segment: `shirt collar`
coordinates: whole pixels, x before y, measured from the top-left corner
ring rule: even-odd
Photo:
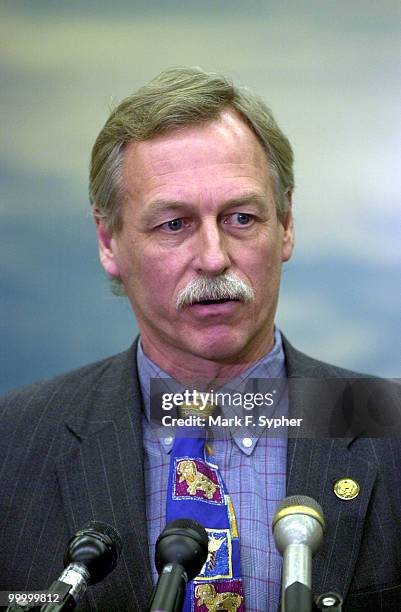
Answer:
[[[278,328],[275,327],[273,348],[269,352],[230,382],[227,386],[230,390],[243,386],[244,382],[251,378],[286,378],[287,374],[281,334]],[[140,386],[145,408],[145,416],[148,422],[150,422],[150,380],[153,378],[159,378],[172,379],[169,375],[146,355],[143,350],[141,339],[139,338],[137,353],[137,364]],[[250,438],[245,431],[241,431],[241,429],[231,430],[232,437],[240,450],[246,454],[251,454],[257,441],[263,433],[264,428],[256,428],[255,434]],[[161,444],[166,452],[171,452],[173,439],[170,435],[160,439]],[[250,446],[244,445],[245,439]],[[252,445],[247,441],[251,439]]]

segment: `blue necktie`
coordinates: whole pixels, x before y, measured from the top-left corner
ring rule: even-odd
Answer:
[[[209,540],[209,551],[207,559],[199,575],[187,585],[183,612],[205,612],[223,610],[231,612],[245,612],[240,565],[239,537],[232,503],[222,478],[205,441],[205,427],[187,429],[185,435],[190,437],[176,437],[171,453],[166,514],[167,523],[178,518],[193,518],[206,528]]]

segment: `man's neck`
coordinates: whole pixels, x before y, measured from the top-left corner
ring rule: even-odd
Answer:
[[[148,337],[141,336],[142,347],[145,355],[172,378],[181,383],[187,385],[200,384],[204,387],[216,386],[217,380],[219,386],[237,377],[271,351],[274,345],[274,332],[271,333],[268,343],[266,337],[262,338],[260,343],[255,347],[253,351],[243,355],[237,355],[235,360],[217,361],[202,358],[197,355],[178,352],[172,347],[167,347],[153,344]]]

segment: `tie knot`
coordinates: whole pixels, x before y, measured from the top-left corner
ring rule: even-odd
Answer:
[[[178,407],[178,413],[180,417],[195,416],[206,418],[213,414],[217,406],[212,403],[206,402],[202,394],[195,390],[192,394],[192,400],[184,403]]]

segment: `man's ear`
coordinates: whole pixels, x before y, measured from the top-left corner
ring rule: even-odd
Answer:
[[[295,240],[295,234],[292,211],[292,190],[288,189],[285,194],[286,201],[287,207],[287,211],[281,221],[283,227],[282,250],[282,261],[285,262],[289,260],[292,254],[294,248]]]
[[[96,226],[97,242],[98,240],[99,258],[101,263],[105,271],[108,275],[116,278],[120,278],[120,273],[118,264],[116,260],[116,244],[112,234],[107,228],[96,207],[93,207],[93,215]]]

